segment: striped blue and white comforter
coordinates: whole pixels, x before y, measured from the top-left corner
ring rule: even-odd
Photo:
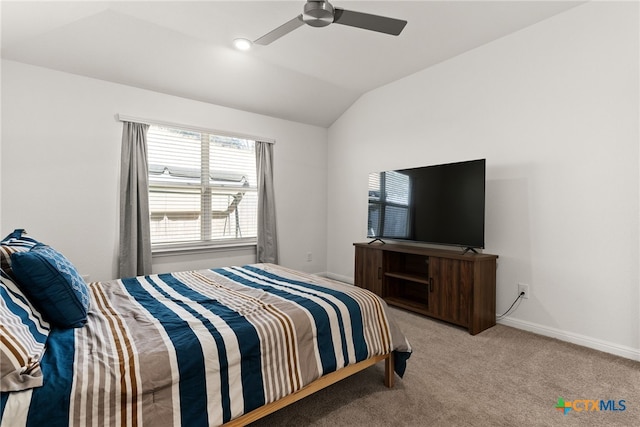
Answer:
[[[407,341],[389,318],[383,301],[363,289],[267,264],[156,275],[89,284],[92,300],[87,324],[83,328],[51,331],[42,365],[45,386],[30,390],[2,394],[0,402],[2,413],[1,426],[85,426],[94,425],[205,426],[218,425],[298,390],[323,375],[373,356],[396,351],[396,369],[401,375],[411,350]]]

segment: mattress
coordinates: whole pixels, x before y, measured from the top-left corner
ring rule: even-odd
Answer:
[[[22,391],[2,393],[0,400],[1,426],[79,426],[96,425],[209,426],[220,425],[299,390],[326,374],[379,355],[394,353],[395,371],[402,376],[411,350],[409,343],[390,317],[385,302],[364,289],[270,264],[252,265],[151,275],[89,284],[91,301],[86,324],[83,328],[51,330],[42,360],[43,386]]]

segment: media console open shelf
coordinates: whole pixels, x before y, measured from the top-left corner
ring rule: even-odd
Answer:
[[[370,290],[383,298],[389,304],[467,328],[470,334],[474,335],[495,325],[497,255],[467,253],[409,245],[386,243],[355,243],[355,285]]]

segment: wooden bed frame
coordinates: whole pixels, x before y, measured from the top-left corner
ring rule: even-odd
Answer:
[[[323,376],[299,390],[278,400],[265,405],[224,424],[225,427],[239,426],[243,426],[262,418],[297,401],[339,381],[365,369],[383,360],[385,361],[384,385],[391,389],[394,385],[394,357],[392,352],[388,354],[376,356],[330,373]]]

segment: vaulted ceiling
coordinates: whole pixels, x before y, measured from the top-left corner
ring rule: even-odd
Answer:
[[[512,33],[582,3],[571,1],[333,1],[335,7],[408,20],[405,30],[397,37],[337,24],[322,28],[303,26],[266,46],[255,45],[247,52],[236,51],[231,43],[238,36],[254,40],[301,13],[305,0],[283,1],[3,1],[0,5],[2,32],[1,54],[3,58],[76,74],[309,124],[328,127],[364,93]]]

